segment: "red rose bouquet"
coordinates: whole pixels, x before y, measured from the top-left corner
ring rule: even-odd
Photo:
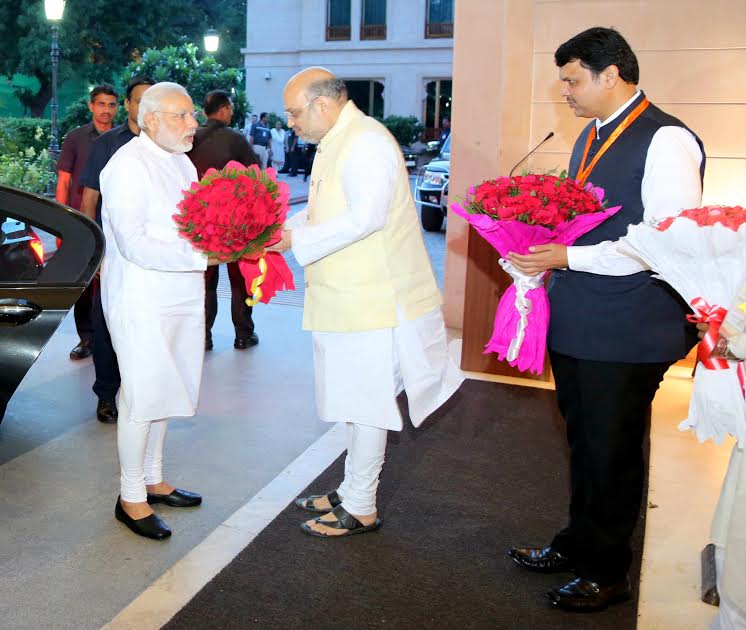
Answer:
[[[182,235],[189,240],[196,249],[225,262],[238,261],[250,295],[247,304],[253,305],[260,301],[268,303],[278,290],[295,288],[292,274],[282,255],[276,252],[263,252],[263,248],[280,240],[280,232],[288,211],[289,189],[287,184],[277,181],[274,169],[260,170],[255,164],[248,168],[232,160],[221,170],[209,169],[201,180],[192,184],[191,189],[184,192],[184,199],[177,205],[180,212],[173,217]]]
[[[560,176],[531,174],[513,177],[501,177],[470,188],[464,205],[452,204],[451,209],[470,223],[484,239],[501,254],[500,265],[513,278],[514,283],[502,296],[495,317],[493,334],[483,353],[496,352],[500,360],[507,359],[510,365],[539,374],[543,371],[549,316],[548,298],[543,285],[544,273],[532,277],[521,273],[506,258],[509,252],[525,254],[530,246],[557,243],[569,245],[618,211],[622,206],[605,209],[603,201],[603,190],[589,184],[582,186],[562,173]]]
[[[734,435],[742,446],[746,441],[746,403],[743,398],[746,385],[746,369],[743,362],[710,357],[720,335],[728,337],[727,326],[721,327],[731,306],[746,311],[746,304],[739,304],[737,298],[746,273],[746,210],[741,207],[706,206],[682,211],[679,215],[667,218],[656,224],[643,224],[631,226],[620,247],[621,251],[642,261],[677,292],[691,307],[695,314],[689,316],[690,321],[709,323],[709,331],[699,345],[693,390],[687,418],[679,425],[681,429],[694,431],[700,441],[711,439],[719,443],[729,434]]]

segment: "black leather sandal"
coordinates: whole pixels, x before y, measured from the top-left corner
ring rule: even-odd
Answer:
[[[336,491],[332,491],[325,495],[312,495],[307,497],[303,497],[295,499],[294,504],[298,507],[309,512],[325,514],[331,511],[336,507],[341,504],[342,500],[339,496]],[[313,502],[317,499],[324,498],[322,497],[327,497],[332,507],[329,509],[321,509],[314,507]]]
[[[327,538],[342,538],[348,536],[374,531],[381,527],[382,523],[381,518],[376,518],[375,522],[370,525],[364,525],[353,516],[346,511],[340,504],[331,511],[336,517],[337,521],[326,521],[319,517],[313,519],[313,522],[323,525],[332,529],[346,530],[344,533],[336,535],[327,534],[314,530],[304,522],[300,526],[302,531],[311,536]]]

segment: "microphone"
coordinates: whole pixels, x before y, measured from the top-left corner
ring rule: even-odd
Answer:
[[[513,173],[517,167],[521,164],[541,146],[551,138],[554,136],[554,132],[550,131],[544,139],[539,143],[526,155],[518,162],[513,167],[510,172],[509,177],[512,177]]]

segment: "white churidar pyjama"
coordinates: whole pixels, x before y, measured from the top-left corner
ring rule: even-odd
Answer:
[[[384,462],[387,437],[387,429],[352,423],[347,423],[347,453],[345,461],[345,475],[342,483],[337,490],[338,495],[342,498],[342,507],[350,514],[360,516],[370,515],[376,512],[376,494],[381,470]]]
[[[143,422],[123,421],[118,423],[117,432],[117,442],[121,473],[120,479],[122,500],[133,503],[145,502],[147,498],[146,485],[154,485],[163,481],[163,452],[168,420],[163,419],[156,421]]]
[[[716,546],[715,556],[716,566],[716,573],[718,577],[718,591],[720,595],[720,603],[718,613],[710,626],[710,630],[746,630],[746,616],[742,615],[728,600],[726,595],[722,592],[722,588],[720,576],[723,574],[725,550],[722,546]]]

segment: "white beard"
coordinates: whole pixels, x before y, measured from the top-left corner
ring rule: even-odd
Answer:
[[[191,140],[187,142],[171,133],[161,128],[156,134],[155,140],[156,144],[173,153],[185,153],[191,150],[193,146],[193,142]]]

